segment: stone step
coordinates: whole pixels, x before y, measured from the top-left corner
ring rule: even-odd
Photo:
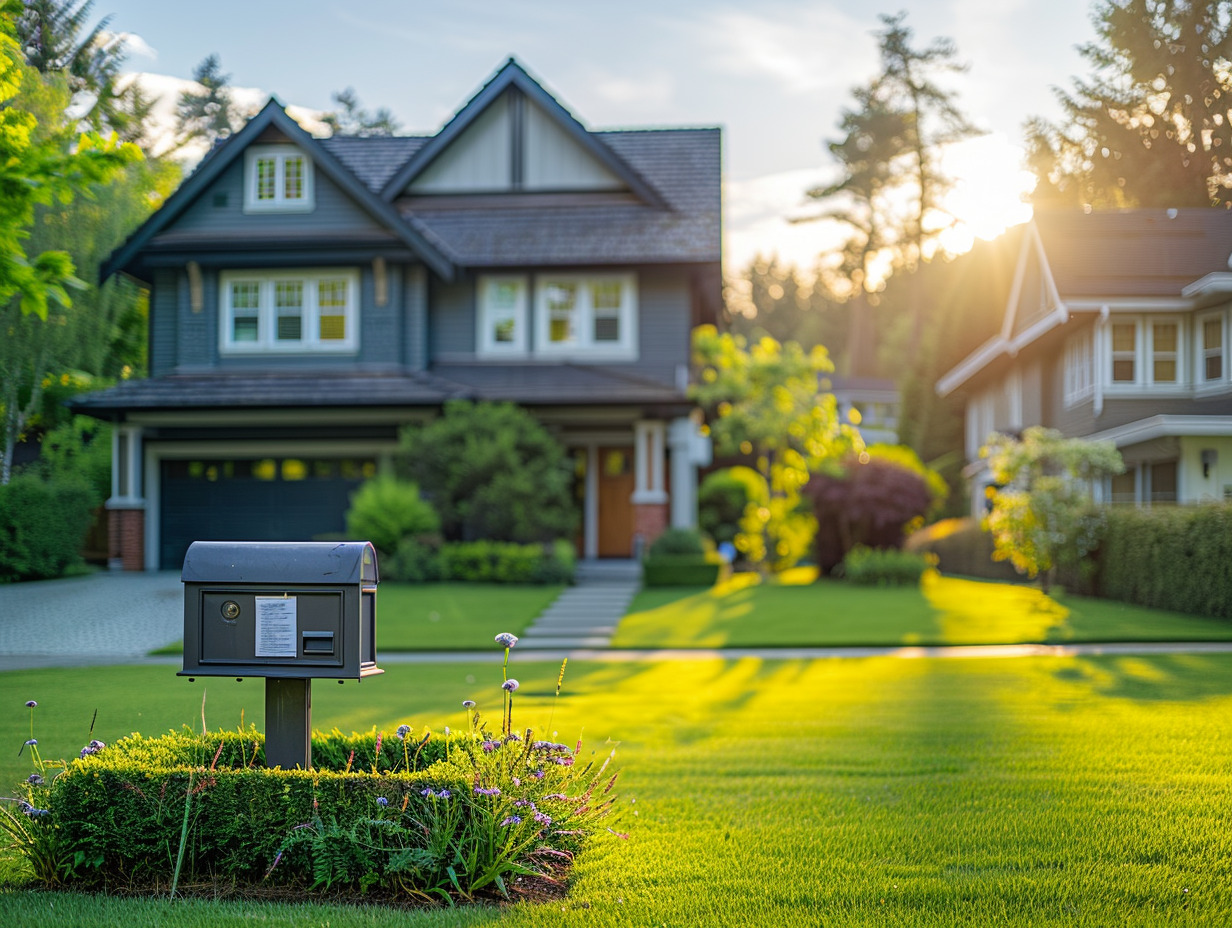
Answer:
[[[537,649],[567,649],[600,648],[606,647],[609,642],[609,636],[577,637],[553,637],[533,638],[525,642],[526,648],[530,650]],[[523,647],[523,641],[519,640],[519,647]]]
[[[614,625],[597,625],[567,624],[561,623],[548,626],[537,625],[524,631],[522,638],[579,634],[584,635],[613,634],[618,626]]]

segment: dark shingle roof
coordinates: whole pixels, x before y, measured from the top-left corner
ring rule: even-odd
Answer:
[[[367,187],[373,192],[379,194],[384,185],[403,164],[428,141],[429,137],[416,136],[372,137],[337,136],[319,140],[319,144],[334,155]]]
[[[419,232],[461,264],[471,266],[510,266],[544,264],[718,262],[721,254],[720,131],[716,129],[599,132],[600,138],[661,194],[669,210],[634,201],[552,206],[509,206],[487,210],[435,207],[422,199],[399,207],[402,213]]]
[[[1038,211],[1035,220],[1061,299],[1089,297],[1180,297],[1183,287],[1212,272],[1228,272],[1232,244],[1232,212],[1210,208],[1172,210],[1152,209],[1094,212],[1087,214],[1077,211]]]
[[[95,415],[116,411],[175,409],[418,406],[437,406],[450,399],[503,400],[534,405],[677,403],[685,401],[684,395],[670,386],[614,369],[588,365],[445,365],[428,372],[344,373],[325,372],[176,374],[145,380],[128,381],[102,391],[78,396],[72,408]]]

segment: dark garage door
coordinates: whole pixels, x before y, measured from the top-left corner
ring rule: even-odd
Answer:
[[[188,547],[194,540],[310,540],[321,534],[343,532],[350,494],[376,470],[373,459],[296,458],[163,460],[161,471],[160,568],[180,569]]]

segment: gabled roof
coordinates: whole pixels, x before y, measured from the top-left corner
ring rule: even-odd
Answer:
[[[495,101],[511,88],[516,88],[541,108],[566,134],[619,179],[645,203],[662,207],[666,205],[656,190],[598,137],[589,131],[511,57],[489,81],[455,115],[440,131],[417,150],[385,184],[381,194],[386,201],[393,201]]]
[[[1151,305],[1197,306],[1202,296],[1232,290],[1232,275],[1227,274],[1232,256],[1232,212],[1213,208],[1145,209],[1110,211],[1049,210],[1039,212],[1028,226],[1016,268],[1015,281],[1006,304],[1001,331],[939,379],[936,392],[948,396],[1004,355],[1011,357],[1069,319],[1071,311],[1095,311],[1101,308],[1135,310]],[[1038,258],[1038,282],[1051,299],[1046,312],[1031,313],[1021,303],[1031,258]]]
[[[307,133],[288,115],[277,100],[272,96],[263,109],[236,134],[215,147],[167,201],[112,254],[100,269],[100,278],[105,280],[116,272],[123,271],[156,234],[167,227],[234,162],[268,127],[276,128],[312,158],[314,167],[345,191],[367,212],[386,226],[440,276],[450,280],[453,275],[453,264],[418,231],[408,226],[388,203],[375,196],[337,156]]]

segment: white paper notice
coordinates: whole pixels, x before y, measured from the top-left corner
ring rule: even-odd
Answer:
[[[255,598],[256,619],[255,624],[255,657],[282,657],[293,658],[297,656],[297,606],[295,597],[259,597]]]

